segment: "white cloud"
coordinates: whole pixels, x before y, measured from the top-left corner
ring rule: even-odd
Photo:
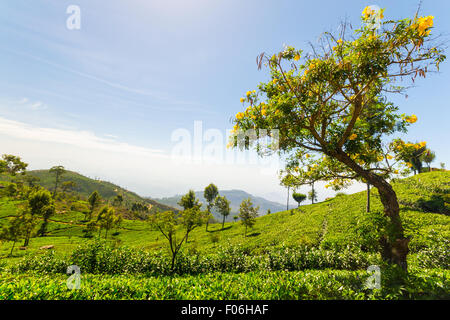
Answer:
[[[152,149],[121,142],[114,138],[101,137],[91,132],[72,129],[60,129],[39,127],[0,117],[0,154],[5,153],[19,155],[30,165],[30,169],[45,169],[55,165],[62,165],[69,169],[90,177],[95,177],[112,182],[144,196],[161,197],[184,193],[190,189],[203,190],[205,186],[212,182],[216,184],[221,190],[236,189],[244,190],[257,196],[270,195],[270,199],[282,203],[286,201],[286,190],[279,185],[277,173],[263,174],[261,165],[246,163],[241,164],[231,163],[207,164],[203,162],[197,163],[190,161],[176,165],[170,155],[164,153],[160,150]],[[320,200],[333,195],[334,192],[322,188],[318,184]],[[363,187],[355,185],[350,191],[360,191]],[[301,189],[307,192],[307,186]]]
[[[67,130],[61,129],[36,127],[25,123],[7,119],[0,117],[0,134],[22,139],[44,142],[59,143],[83,148],[115,152],[141,155],[145,156],[154,155],[161,152],[161,150],[151,149],[135,146],[108,138],[103,138],[96,136],[94,133],[87,131]]]

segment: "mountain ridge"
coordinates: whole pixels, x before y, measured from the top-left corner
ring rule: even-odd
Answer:
[[[243,190],[237,189],[231,189],[229,190],[219,190],[219,194],[226,197],[230,202],[231,211],[230,215],[226,221],[231,221],[233,216],[237,215],[239,212],[239,208],[240,204],[244,199],[251,198],[254,206],[260,206],[259,215],[261,216],[267,214],[267,210],[273,213],[285,210],[287,208],[283,204],[268,200],[262,197],[255,196]],[[177,194],[171,197],[153,198],[148,198],[161,203],[178,209],[182,209],[178,204],[178,202],[184,194]],[[200,201],[203,205],[204,210],[206,206],[206,201],[203,195],[203,191],[195,191],[196,196]],[[213,215],[217,218],[222,218],[218,213],[213,211]]]

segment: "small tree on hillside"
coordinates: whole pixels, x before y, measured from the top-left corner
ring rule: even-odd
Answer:
[[[0,161],[0,174],[2,173],[6,173],[12,176],[16,176],[18,174],[26,175],[26,169],[28,166],[28,164],[22,161],[21,158],[13,155],[4,154],[3,156],[2,154],[2,158]]]
[[[206,221],[206,231],[208,231],[208,227],[210,218],[212,218],[212,215],[211,211],[214,205],[214,201],[215,201],[219,193],[218,192],[218,188],[212,183],[206,187],[204,191],[204,198],[206,199],[207,203],[207,211],[209,216],[207,220]]]
[[[24,238],[26,234],[25,226],[27,222],[27,217],[23,215],[19,215],[15,217],[9,219],[9,225],[3,227],[0,231],[0,240],[9,241],[13,242],[10,253],[9,253],[8,257],[12,256],[15,246],[17,241]]]
[[[105,205],[99,212],[97,216],[96,222],[99,228],[99,238],[102,229],[105,229],[105,239],[107,239],[108,233],[109,231],[120,223],[122,219],[120,215],[116,215],[115,212],[114,208],[109,207]]]
[[[294,200],[298,203],[298,207],[299,207],[301,203],[305,200],[306,200],[307,196],[305,194],[301,194],[301,193],[294,192],[293,195]]]
[[[188,238],[190,233],[197,227],[201,226],[205,221],[209,219],[209,214],[206,212],[201,211],[199,207],[195,206],[194,208],[187,209],[182,212],[179,219],[180,223],[184,226],[185,230],[185,240],[187,244],[188,242]]]
[[[101,198],[100,194],[96,191],[95,191],[89,196],[88,201],[90,209],[88,212],[87,220],[91,220],[93,214],[96,208],[100,206],[101,202]]]
[[[435,159],[436,156],[434,152],[428,149],[426,149],[424,153],[422,155],[421,160],[427,164],[428,166],[429,171],[431,171],[431,164]]]
[[[55,182],[53,194],[53,197],[55,197],[57,193],[57,189],[60,182],[62,176],[66,171],[64,167],[62,166],[53,166],[49,171],[49,173],[54,174],[55,174]]]
[[[30,174],[26,174],[23,179],[27,183],[29,187],[33,187],[37,186],[40,180],[40,178]]]
[[[119,207],[121,206],[124,200],[123,196],[122,194],[118,194],[114,197],[113,201],[113,205]]]
[[[30,213],[29,208],[25,208],[19,215],[18,217],[19,221],[22,226],[23,230],[23,236],[24,242],[23,246],[26,247],[29,245],[30,239],[34,234],[34,231],[37,224],[37,217],[34,215]]]
[[[222,230],[224,229],[224,225],[226,217],[230,214],[231,209],[230,208],[230,201],[224,196],[217,196],[217,197],[214,204],[218,211],[221,216],[222,214],[223,219],[222,224]]]
[[[44,189],[38,189],[38,190],[31,192],[28,198],[27,207],[30,214],[34,217],[42,217],[43,221],[39,230],[38,233],[39,236],[44,236],[46,232],[47,227],[49,218],[55,213],[55,208],[53,199],[51,194],[48,190]],[[27,237],[24,246],[28,246],[29,237]]]
[[[154,229],[160,231],[169,243],[172,258],[171,263],[171,270],[174,270],[177,255],[186,239],[187,239],[189,234],[197,224],[194,222],[198,220],[198,210],[191,208],[177,214],[171,211],[158,212],[149,216],[149,222]],[[180,239],[177,236],[177,227],[184,224],[183,232]]]
[[[308,199],[312,201],[311,202],[313,205],[316,201],[317,203],[317,193],[315,189],[314,190],[314,186],[313,185],[311,191],[308,192]]]
[[[189,191],[186,195],[182,196],[182,197],[178,203],[180,206],[184,208],[184,210],[189,209],[196,207],[200,208],[202,205],[196,197],[195,193],[193,190],[189,190]]]
[[[61,188],[64,194],[65,193],[69,191],[74,190],[76,187],[76,183],[73,181],[64,181],[62,184]]]
[[[258,215],[259,207],[253,207],[253,204],[250,198],[247,199],[242,201],[241,206],[240,204],[239,219],[240,217],[242,223],[245,227],[245,231],[244,236],[246,237],[247,232],[247,228],[252,228],[256,222],[256,219]]]

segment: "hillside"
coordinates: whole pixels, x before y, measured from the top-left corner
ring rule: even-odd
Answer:
[[[137,202],[145,202],[149,204],[154,208],[162,211],[169,210],[173,210],[173,208],[165,205],[153,200],[140,197],[140,196],[117,185],[106,181],[92,179],[72,171],[68,171],[61,177],[61,184],[66,181],[72,181],[76,183],[76,185],[73,191],[86,198],[94,191],[97,190],[103,199],[112,200],[116,195],[121,194],[124,199],[124,203],[127,205]],[[54,189],[55,178],[53,174],[50,174],[48,170],[34,170],[29,172],[29,174],[38,178],[39,178],[38,184],[50,190]]]
[[[355,244],[362,247],[367,247],[366,239],[373,230],[373,226],[368,225],[368,215],[365,211],[365,192],[348,195],[341,195],[323,202],[312,205],[306,205],[296,209],[270,214],[257,218],[257,222],[246,238],[244,236],[244,227],[238,222],[229,222],[225,224],[225,229],[221,231],[221,224],[211,224],[207,233],[204,227],[197,228],[191,233],[188,245],[183,249],[206,252],[216,251],[218,246],[242,245],[252,250],[262,250],[283,244],[290,245],[306,244],[332,248],[337,248]],[[411,253],[415,253],[441,239],[450,239],[449,197],[450,191],[450,171],[425,173],[393,182],[401,205],[401,214],[406,234],[412,237],[410,245]],[[71,211],[66,213],[55,215],[49,224],[49,234],[45,237],[33,238],[27,251],[16,250],[14,259],[34,251],[45,245],[55,245],[55,252],[66,252],[87,241],[84,231],[83,214],[75,211]],[[135,220],[124,220],[120,227],[108,240],[116,244],[121,244],[146,250],[167,250],[167,242],[161,234],[151,228],[147,222]],[[3,196],[0,200],[0,225],[6,222],[6,217],[14,215],[20,202]],[[382,209],[376,190],[372,190],[371,205],[374,213]],[[0,255],[6,255],[11,245],[1,245]]]
[[[219,190],[220,195],[226,197],[231,203],[231,213],[227,220],[228,221],[232,221],[232,217],[238,214],[240,205],[242,201],[248,198],[252,199],[254,205],[260,207],[259,214],[261,216],[267,214],[268,209],[272,213],[273,213],[285,210],[286,206],[282,204],[264,199],[264,198],[255,196],[241,190]],[[176,195],[171,197],[160,198],[154,199],[158,202],[178,209],[182,208],[177,204],[183,195]],[[198,191],[194,193],[203,205],[203,208],[206,208],[206,201],[203,195],[203,191]],[[218,213],[213,211],[214,216],[219,219],[221,219]]]

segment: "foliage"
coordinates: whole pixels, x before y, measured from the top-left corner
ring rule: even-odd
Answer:
[[[291,195],[298,204],[299,207],[301,203],[305,200],[306,200],[307,196],[303,194],[295,192]]]
[[[17,176],[15,175],[20,174],[25,175],[28,164],[23,162],[22,162],[21,158],[13,155],[4,154],[3,156],[2,154],[2,158],[0,161],[0,173],[4,173],[4,172],[12,176]]]
[[[185,209],[190,209],[196,207],[200,208],[201,206],[202,205],[196,197],[195,193],[193,190],[189,190],[189,192],[181,198],[178,204]]]
[[[241,204],[240,208],[239,217],[241,219],[241,223],[245,226],[245,231],[244,235],[246,238],[247,234],[247,229],[248,227],[252,228],[255,225],[257,216],[258,216],[259,207],[253,207],[253,204],[250,198],[246,199],[248,200],[244,200]]]
[[[230,214],[231,209],[230,208],[230,201],[224,196],[220,196],[220,195],[216,197],[216,199],[214,205],[217,209],[220,214],[223,218],[222,223],[222,230],[224,227],[226,217]]]
[[[89,213],[88,220],[90,220],[94,211],[101,203],[101,197],[97,191],[95,191],[89,196],[88,200],[89,206],[90,204],[90,209]]]
[[[399,115],[398,107],[388,100],[386,92],[405,93],[406,89],[396,85],[396,79],[425,77],[428,72],[438,69],[441,62],[445,60],[442,47],[435,46],[430,36],[433,25],[433,16],[382,22],[378,31],[371,22],[376,16],[381,19],[382,15],[367,7],[362,14],[363,26],[350,35],[346,24],[341,27],[339,34],[325,33],[320,39],[318,47],[313,46],[312,53],[302,56],[304,52],[288,46],[281,52],[272,56],[263,54],[257,60],[260,68],[263,64],[269,68],[271,80],[258,86],[258,91],[248,91],[241,102],[248,104],[247,110],[237,113],[230,143],[232,147],[247,148],[254,146],[262,156],[276,152],[285,153],[287,160],[286,175],[296,175],[301,184],[308,181],[331,180],[336,189],[345,187],[353,180],[363,180],[378,189],[384,208],[385,215],[389,217],[391,236],[384,241],[381,252],[385,260],[406,268],[409,241],[405,236],[399,213],[397,198],[388,181],[389,177],[398,173],[399,163],[390,160],[405,160],[401,148],[394,148],[395,143],[386,144],[387,137],[398,132],[406,132],[409,125],[417,121],[417,115]],[[408,154],[409,161],[416,160],[421,150]]]

